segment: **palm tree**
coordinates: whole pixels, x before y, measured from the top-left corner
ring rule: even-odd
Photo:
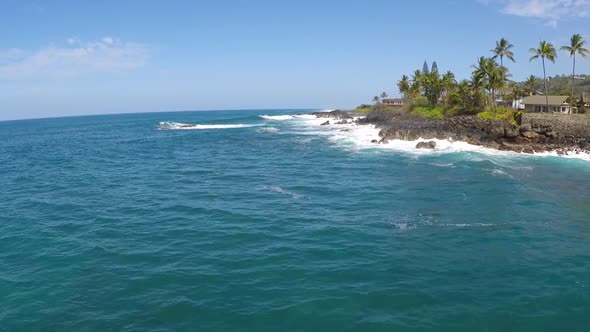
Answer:
[[[381,101],[380,100],[379,96],[374,96],[373,98],[373,102],[376,104],[377,104]]]
[[[478,106],[479,107],[483,106],[482,105],[481,100],[482,102],[482,94],[485,95],[484,87],[485,85],[484,78],[476,72],[473,72],[472,75],[471,79],[469,81],[469,85],[471,89],[471,93],[473,97],[473,104]],[[487,98],[484,98],[484,103],[488,104],[487,103]]]
[[[503,38],[501,38],[501,40],[496,42],[496,48],[490,51],[495,55],[491,58],[495,60],[495,59],[500,58],[500,66],[504,68],[503,62],[503,58],[505,57],[513,62],[515,62],[514,58],[514,54],[511,50],[514,46],[507,39]],[[503,98],[504,100],[504,91],[502,91]]]
[[[573,63],[572,84],[571,88],[570,109],[570,113],[573,108],[574,91],[575,81],[576,56],[579,55],[583,58],[587,58],[590,53],[590,51],[584,47],[586,43],[582,36],[578,34],[574,34],[571,38],[569,46],[561,46],[560,50],[568,52],[573,59]]]
[[[385,92],[383,92],[380,96],[381,99],[384,99],[388,97],[388,94]]]
[[[545,41],[541,41],[537,49],[533,48],[528,51],[534,55],[529,59],[531,61],[541,58],[542,59],[544,79],[543,84],[544,82],[544,87],[546,99],[546,111],[549,112],[548,94],[547,87],[547,83],[545,63],[545,58],[553,63],[554,63],[557,56],[555,48],[552,44]]]
[[[448,72],[444,74],[441,79],[442,89],[442,94],[444,98],[448,98],[452,91],[456,85],[456,81],[455,76],[451,71],[446,71]]]
[[[400,94],[402,94],[403,98],[406,99],[407,99],[410,91],[410,81],[408,76],[407,75],[403,75],[402,78],[397,84]]]
[[[408,93],[411,98],[415,98],[419,97],[421,93],[421,89],[419,81],[413,81],[411,85],[410,86]]]
[[[472,90],[467,80],[464,80],[457,84],[456,88],[456,92],[460,97],[462,106],[465,108],[469,105],[473,105],[472,100]]]
[[[498,64],[493,60],[489,58],[483,56],[478,59],[478,64],[471,67],[474,69],[474,77],[481,83],[483,88],[484,88],[490,92],[490,98],[492,101],[492,107],[495,103],[496,93],[497,89],[503,86],[499,80],[506,75],[504,71],[500,74],[499,68],[506,68],[504,67],[498,67]],[[486,98],[486,106],[487,102],[488,98]]]
[[[525,90],[524,88],[524,93],[525,93],[530,96],[530,95],[534,95],[536,91],[535,86],[537,82],[537,78],[533,75],[531,75],[525,80],[524,84]]]
[[[513,51],[512,53],[511,49],[514,47],[507,39],[503,38],[501,40],[496,42],[496,48],[490,51],[495,55],[491,58],[493,59],[500,58],[500,65],[503,66],[503,58],[505,57],[515,63]]]
[[[498,91],[503,91],[507,80],[510,75],[506,67],[500,66],[499,68],[496,64],[493,68],[488,78],[488,83],[495,101],[496,93]]]

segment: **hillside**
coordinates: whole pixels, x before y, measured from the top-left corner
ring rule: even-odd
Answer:
[[[549,94],[568,95],[571,93],[571,76],[561,75],[561,76],[548,77],[548,90]],[[590,95],[590,75],[577,75],[576,83],[575,94],[579,96],[579,94],[583,92]],[[534,88],[539,91],[544,91],[543,83],[541,78],[536,81]]]

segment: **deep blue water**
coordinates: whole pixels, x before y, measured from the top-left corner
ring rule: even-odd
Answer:
[[[236,111],[117,115],[0,122],[0,331],[482,331],[588,331],[590,324],[590,162],[582,160],[466,152],[421,154],[377,148],[359,149],[352,142],[336,141],[321,128],[311,129],[297,121],[266,121],[257,115],[290,113],[286,111]],[[186,123],[256,125],[251,127],[202,130],[158,130],[162,120]]]

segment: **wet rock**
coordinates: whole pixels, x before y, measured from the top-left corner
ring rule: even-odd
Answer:
[[[426,142],[421,142],[417,143],[416,148],[419,149],[434,149],[436,146],[436,142],[434,141],[424,141]]]
[[[375,140],[371,140],[371,143],[374,144],[378,144],[379,142],[380,141],[373,139]]]
[[[323,126],[330,125],[330,121],[327,121],[323,123],[320,125]]]

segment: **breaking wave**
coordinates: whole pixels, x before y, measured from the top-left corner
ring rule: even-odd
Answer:
[[[416,155],[431,155],[468,152],[503,157],[517,156],[550,157],[557,157],[577,159],[590,161],[590,155],[585,153],[569,153],[569,155],[558,155],[557,152],[549,152],[530,154],[522,154],[510,151],[502,151],[471,144],[461,141],[433,139],[420,139],[412,141],[398,140],[389,140],[387,144],[376,144],[375,141],[380,141],[379,129],[372,125],[359,125],[353,122],[342,124],[335,124],[336,119],[318,118],[312,115],[288,115],[268,116],[264,115],[260,117],[265,119],[281,121],[292,120],[298,120],[293,122],[296,133],[303,135],[315,135],[328,137],[330,141],[337,145],[347,149],[372,149],[389,150]],[[432,141],[436,142],[436,147],[433,149],[420,149],[416,148],[417,142]],[[323,125],[326,121],[330,121],[330,125]]]
[[[250,125],[246,124],[213,124],[209,125],[197,124],[189,124],[174,122],[160,122],[159,127],[162,130],[200,130],[223,129],[229,129],[246,128],[260,126],[255,124]]]

